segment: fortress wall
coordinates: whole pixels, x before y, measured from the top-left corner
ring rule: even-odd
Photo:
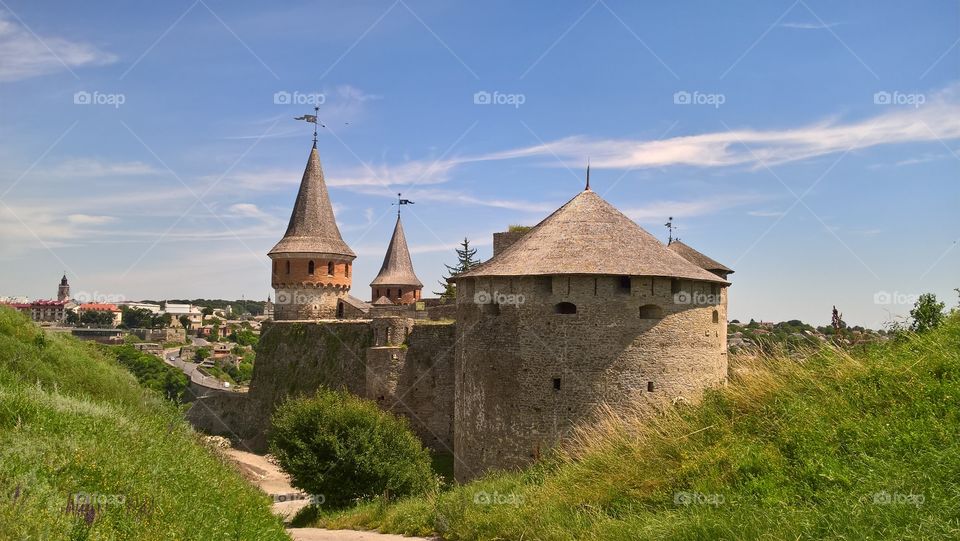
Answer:
[[[458,282],[458,312],[455,411],[458,480],[469,479],[491,468],[522,467],[563,439],[573,425],[589,421],[603,404],[624,412],[636,406],[653,408],[679,398],[695,401],[706,387],[725,381],[726,363],[722,288],[716,288],[717,298],[702,296],[715,293],[711,285],[686,281],[676,284],[693,299],[718,301],[718,304],[677,304],[670,278],[634,277],[623,287],[619,277],[565,276],[557,277],[489,278],[467,279]],[[652,304],[659,306],[663,316],[658,319],[641,318],[639,307]],[[577,306],[576,314],[555,314],[555,304],[569,301]],[[488,298],[505,303],[498,306],[472,302]],[[717,324],[713,322],[714,309],[718,312]]]

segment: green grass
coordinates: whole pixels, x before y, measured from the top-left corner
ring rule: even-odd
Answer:
[[[580,432],[569,449],[526,471],[498,474],[425,497],[407,499],[391,504],[375,500],[346,511],[322,513],[312,523],[329,527],[367,529],[419,535],[439,533],[446,539],[598,539],[705,539],[960,539],[960,314],[954,314],[940,329],[924,335],[867,348],[852,356],[832,348],[807,352],[799,358],[773,357],[732,361],[733,377],[726,388],[709,394],[702,404],[644,420],[635,416],[611,417]]]
[[[227,463],[202,445],[175,405],[146,390],[108,354],[65,335],[45,334],[17,312],[0,308],[0,539],[141,540],[277,540],[288,539],[279,520],[271,514],[268,498],[245,482]],[[88,523],[70,503],[72,495],[80,493],[100,495],[101,503]]]

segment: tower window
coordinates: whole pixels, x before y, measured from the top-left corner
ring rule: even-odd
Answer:
[[[649,392],[653,392],[654,390],[654,382],[650,381],[648,381],[647,384],[647,391]]]
[[[649,305],[644,305],[639,308],[639,314],[640,318],[645,319],[658,319],[662,318],[662,310],[659,306],[651,304],[647,304]]]
[[[327,274],[331,276],[334,275],[334,270],[335,270],[333,262],[329,262],[327,266]]]
[[[309,275],[313,275],[315,271],[315,264],[313,260],[308,261],[308,273]]]
[[[629,293],[631,289],[631,276],[619,276],[618,279],[618,291],[621,293]]]
[[[389,299],[391,296],[391,291],[388,287],[386,295]]]
[[[557,391],[561,390],[561,378],[553,378],[552,382],[553,384],[553,389]]]
[[[350,277],[350,269],[351,265],[350,263],[346,263],[345,266],[345,277]]]
[[[286,262],[286,274],[290,274],[291,266],[290,262],[288,259]]]
[[[719,314],[717,310],[714,310],[712,313],[712,322],[715,323],[719,323]]]
[[[560,302],[555,305],[555,313],[560,314],[577,314],[577,308],[575,304],[567,302]]]
[[[674,294],[679,293],[681,290],[681,281],[678,279],[672,279],[671,282],[671,293]]]
[[[402,289],[398,289],[398,294],[397,292],[398,298],[401,298],[403,294]]]

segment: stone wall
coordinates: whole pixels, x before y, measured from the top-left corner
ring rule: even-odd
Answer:
[[[526,234],[527,231],[508,231],[504,232],[495,232],[493,235],[493,256],[495,256],[510,246]]]
[[[726,290],[705,283],[646,277],[582,276],[458,279],[455,415],[456,478],[465,481],[489,469],[523,467],[564,438],[573,425],[590,421],[603,404],[623,411],[638,405],[652,408],[679,398],[695,401],[705,388],[726,381]],[[689,292],[690,304],[674,302],[680,292]],[[474,300],[490,299],[490,304],[476,304]],[[712,302],[695,305],[692,300]]]

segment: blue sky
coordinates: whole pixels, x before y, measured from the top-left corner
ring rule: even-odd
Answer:
[[[682,240],[735,269],[730,297],[731,318],[826,322],[835,303],[850,323],[874,326],[908,310],[914,295],[931,290],[955,306],[960,277],[960,5],[956,1],[886,2],[506,2],[458,3],[434,1],[335,2],[37,2],[1,0],[0,22],[0,294],[50,298],[64,268],[76,292],[128,299],[178,297],[265,298],[269,290],[268,250],[283,233],[310,145],[310,125],[292,120],[321,102],[320,152],[343,236],[357,253],[353,294],[365,299],[393,227],[395,193],[416,201],[403,217],[418,276],[432,290],[465,235],[489,258],[492,233],[512,224],[534,224],[583,188],[584,164],[591,158],[593,189],[664,241],[666,217],[674,216]]]

